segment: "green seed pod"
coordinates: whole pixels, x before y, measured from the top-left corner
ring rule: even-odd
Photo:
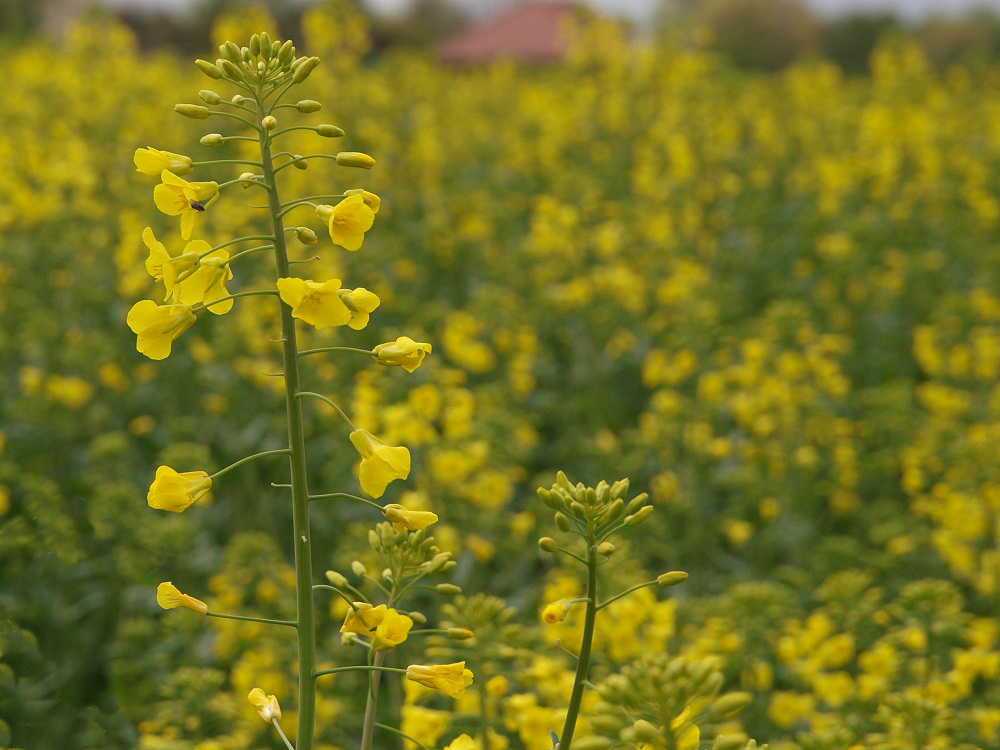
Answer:
[[[645,720],[641,719],[635,722],[632,727],[639,740],[643,742],[651,742],[657,738],[660,734],[659,730],[651,723]]]
[[[554,518],[557,527],[563,532],[569,532],[571,529],[571,525],[569,519],[561,512],[557,511]]]
[[[293,79],[294,83],[301,83],[307,78],[320,62],[319,57],[310,57],[305,59],[306,60],[294,68]]]
[[[640,510],[633,514],[626,516],[625,523],[630,527],[635,527],[641,524],[654,510],[653,506],[643,506]]]
[[[197,59],[195,63],[199,70],[212,79],[219,79],[224,75],[218,66],[202,59]]]
[[[363,563],[357,560],[356,560],[351,563],[351,568],[353,573],[358,577],[363,577],[367,576],[367,570]]]
[[[213,104],[211,105],[219,104],[221,100],[221,96],[215,92],[210,90],[201,90],[198,95],[202,100],[208,104]]]
[[[732,717],[743,710],[752,703],[753,697],[750,693],[740,691],[728,693],[722,696],[713,703],[709,710],[711,720],[716,721]]]
[[[218,133],[211,133],[201,137],[200,142],[203,145],[209,147],[214,147],[222,145],[224,142],[224,137]]]
[[[261,48],[260,39],[256,33],[251,36],[249,47],[252,56],[259,56],[261,52]]]
[[[314,129],[320,136],[329,138],[336,137],[341,137],[346,133],[340,128],[330,124],[321,124]]]
[[[242,82],[244,78],[243,74],[238,66],[234,63],[227,59],[222,59],[220,66],[225,76],[230,80],[237,82]]]
[[[292,163],[295,168],[301,171],[305,171],[309,168],[308,161],[299,157],[302,155],[294,154]]]
[[[347,580],[343,575],[336,571],[332,570],[326,570],[325,576],[331,585],[341,588],[345,588],[349,585]]]
[[[184,103],[180,104],[175,104],[174,111],[186,117],[193,119],[206,119],[209,114],[208,108],[201,105],[187,104]]]
[[[280,47],[276,55],[275,56],[282,66],[286,66],[291,62],[294,52],[294,48],[291,40],[286,40]]]
[[[456,640],[465,640],[473,637],[473,632],[465,628],[453,627],[447,629],[447,636]]]
[[[656,579],[659,586],[664,587],[668,587],[676,585],[686,580],[689,576],[688,572],[680,571],[672,571],[662,574]]]
[[[436,592],[443,595],[450,596],[460,594],[462,591],[461,587],[454,584],[446,583],[440,583],[435,586]]]
[[[341,152],[336,155],[336,163],[340,166],[370,169],[375,166],[375,159],[367,154],[356,152]]]
[[[548,537],[543,537],[539,539],[538,544],[539,548],[544,552],[553,553],[558,549],[558,545],[555,539]]]
[[[310,113],[318,111],[323,107],[318,101],[308,100],[300,100],[296,105],[297,110],[302,113]]]
[[[263,31],[259,38],[260,53],[265,59],[269,59],[271,54],[272,41],[267,33]]]
[[[745,747],[747,742],[747,735],[740,733],[733,734],[719,735],[716,739],[712,750],[738,750]]]

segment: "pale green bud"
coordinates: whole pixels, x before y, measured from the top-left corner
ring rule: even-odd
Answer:
[[[261,52],[261,45],[259,36],[256,33],[251,36],[249,47],[252,56],[259,56]]]
[[[208,108],[201,105],[187,104],[181,103],[183,104],[175,104],[174,111],[186,117],[193,119],[207,119],[209,112]]]
[[[382,572],[381,576],[383,581],[391,585],[394,580],[394,576],[392,570],[389,568],[385,568]]]
[[[615,482],[611,488],[611,495],[616,498],[622,498],[627,494],[629,485],[629,479],[625,478]]]
[[[371,169],[376,163],[374,158],[366,154],[358,152],[341,152],[336,155],[336,161],[338,165],[348,167]]]
[[[557,509],[561,507],[558,496],[547,489],[539,487],[537,490],[537,494],[544,504],[550,508]]]
[[[624,501],[620,498],[612,502],[605,511],[603,521],[613,521],[622,515],[624,507]]]
[[[571,529],[571,525],[569,519],[561,512],[556,512],[555,517],[555,522],[560,531],[564,532],[569,532]]]
[[[332,570],[326,570],[325,576],[331,585],[341,588],[345,588],[349,585],[347,580],[343,575],[336,571]]]
[[[560,470],[557,473],[557,484],[564,489],[568,491],[572,490],[573,488],[564,472]]]
[[[344,131],[340,128],[330,124],[321,124],[314,129],[321,136],[330,138],[344,136]]]
[[[245,103],[246,99],[245,97],[239,94],[235,94],[230,100],[232,104],[237,105],[241,105]]]
[[[572,748],[575,750],[607,750],[614,742],[612,739],[595,735],[579,739],[573,738]]]
[[[304,81],[318,65],[320,61],[318,57],[310,57],[306,59],[296,67],[293,73],[293,79],[294,83],[300,83]]]
[[[629,515],[635,512],[644,505],[647,498],[647,494],[643,493],[630,500],[625,508],[625,514]]]
[[[248,47],[241,47],[241,58],[244,63],[250,63],[253,56],[252,56]]]
[[[713,703],[710,709],[710,713],[713,721],[724,719],[731,717],[745,709],[752,702],[753,697],[750,693],[741,691],[728,693],[722,696]]]
[[[236,82],[240,82],[244,80],[243,74],[239,67],[233,62],[228,59],[222,59],[220,65],[220,66],[225,76],[229,79]]]
[[[445,565],[451,558],[451,554],[448,552],[441,552],[434,556],[427,566],[427,573],[435,573],[441,571]]]
[[[600,714],[591,717],[590,722],[591,726],[596,730],[604,734],[617,734],[621,727],[621,721],[615,717],[607,714]]]
[[[539,539],[538,544],[539,548],[544,552],[553,553],[558,549],[558,545],[555,539],[548,537],[543,537]]]
[[[270,53],[270,59],[273,60],[276,58],[281,47],[281,43],[278,41],[273,41],[271,46]]]
[[[634,727],[626,727],[619,732],[619,739],[625,742],[634,744],[638,743],[639,739],[635,730]]]
[[[633,527],[640,525],[654,510],[653,506],[645,506],[633,514],[626,516],[625,521],[626,525]]]
[[[668,587],[676,585],[686,580],[689,576],[688,572],[680,571],[672,571],[661,574],[656,580],[659,586],[664,587]]]
[[[219,79],[224,75],[218,66],[202,59],[199,59],[195,61],[196,66],[206,75],[213,79]]]
[[[259,54],[263,55],[265,58],[269,58],[271,54],[272,41],[267,33],[263,32],[259,38],[259,44],[260,50]]]
[[[358,577],[363,577],[367,576],[367,570],[363,563],[355,559],[351,564],[351,568],[353,573]]]
[[[602,480],[598,485],[596,489],[596,493],[599,500],[602,504],[606,504],[610,502],[611,497],[610,493],[610,489],[606,482]]]
[[[294,54],[294,48],[291,40],[286,40],[280,47],[276,55],[277,59],[283,66],[288,64],[291,60]]]
[[[456,640],[465,640],[473,637],[473,632],[465,628],[452,627],[447,629],[447,636]]]
[[[427,620],[426,616],[422,613],[417,611],[411,611],[405,614],[411,618],[415,624],[421,625],[426,624]],[[402,612],[399,613],[403,614]]]
[[[275,117],[271,115],[267,115],[262,119],[261,124],[264,129],[268,131],[273,131],[277,126],[277,121]]]
[[[747,735],[742,733],[719,735],[714,742],[712,750],[739,750],[745,746],[747,742]]]
[[[294,153],[292,163],[295,168],[301,171],[305,171],[309,168],[308,161],[305,159],[299,158],[302,156]]]
[[[450,596],[456,595],[461,593],[462,589],[458,585],[447,583],[440,583],[435,586],[436,592],[443,595]]]
[[[610,557],[615,550],[615,546],[613,543],[605,541],[600,544],[597,549],[597,553],[605,557]]]
[[[200,143],[205,146],[210,147],[221,146],[224,142],[224,137],[218,133],[211,133],[201,137]]]
[[[318,111],[323,107],[318,101],[308,100],[300,100],[296,105],[297,110],[302,113],[310,113]]]
[[[390,524],[380,524],[378,527],[378,533],[383,546],[387,548],[390,548],[394,546],[396,542],[396,536]]]
[[[598,499],[597,491],[593,488],[587,487],[584,493],[584,503],[589,506],[593,507],[593,506],[597,505]]]
[[[233,63],[238,63],[243,59],[241,49],[236,44],[231,41],[226,41],[219,49],[221,57]]]
[[[454,569],[457,565],[457,561],[450,559],[441,567],[440,572],[445,573],[449,572]]]
[[[310,227],[297,227],[295,230],[298,240],[304,245],[313,245],[317,243],[318,239],[316,234]]]
[[[659,736],[660,732],[653,724],[645,720],[641,719],[635,722],[632,727],[637,738],[643,742],[651,742]]]
[[[586,507],[581,503],[575,500],[570,503],[569,507],[572,514],[578,518],[586,518]]]

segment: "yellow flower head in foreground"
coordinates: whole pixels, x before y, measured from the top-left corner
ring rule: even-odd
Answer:
[[[172,343],[197,320],[190,305],[183,304],[167,305],[159,305],[149,300],[144,300],[135,304],[128,313],[127,323],[132,331],[137,334],[137,350],[151,359],[162,360],[170,354]]]
[[[271,723],[273,719],[281,720],[281,710],[276,697],[277,696],[265,694],[261,688],[253,688],[248,695],[248,700],[256,709],[260,717],[266,722]]]
[[[137,149],[134,154],[134,162],[139,172],[151,176],[160,176],[165,169],[176,175],[183,175],[192,172],[192,159],[187,156],[166,151],[162,151],[151,147]]]
[[[405,530],[421,530],[438,521],[438,517],[434,512],[410,510],[399,504],[392,503],[384,506],[383,511],[384,517],[392,523],[394,531],[399,532]]]
[[[146,227],[141,238],[151,253],[145,263],[146,268],[155,281],[164,283],[165,299],[190,305],[211,303],[229,294],[224,284],[234,277],[228,265],[229,254],[224,250],[211,251],[211,246],[203,240],[195,240],[188,242],[182,254],[173,258],[161,242],[157,240],[151,228]],[[212,312],[220,315],[230,311],[234,303],[232,299],[207,307]]]
[[[190,239],[196,216],[212,204],[219,196],[219,187],[217,182],[188,182],[165,169],[161,173],[161,183],[154,188],[154,202],[158,209],[165,214],[173,216],[181,215],[181,237],[186,240]]]
[[[373,498],[380,498],[388,484],[395,479],[407,479],[410,469],[410,454],[406,447],[387,446],[363,428],[350,433],[350,440],[361,456],[359,479],[362,489]]]
[[[549,604],[543,609],[542,618],[545,623],[552,624],[563,621],[566,617],[572,605],[565,599],[561,599]]]
[[[193,597],[182,593],[170,582],[163,582],[157,586],[157,602],[163,609],[186,608],[204,616],[208,611],[208,606],[203,602]]]
[[[363,195],[355,194],[347,197],[335,206],[319,205],[316,209],[317,216],[328,224],[329,233],[332,241],[350,251],[355,251],[359,249],[364,239],[364,235],[372,226],[374,222],[375,211],[366,203]]]
[[[150,507],[175,512],[181,512],[205,495],[210,489],[213,481],[205,471],[198,471],[179,473],[167,466],[160,466],[156,472],[155,478],[148,491],[147,500]]]
[[[400,614],[394,609],[390,608],[386,612],[384,617],[375,630],[372,645],[376,651],[388,650],[405,641],[414,621],[406,615]]]
[[[379,211],[381,201],[379,196],[363,189],[357,188],[355,189],[344,190],[344,194],[347,196],[360,195],[367,206],[372,210],[376,215]]]
[[[432,352],[432,346],[428,343],[419,343],[406,336],[397,337],[396,342],[389,342],[376,345],[373,350],[376,361],[380,364],[387,366],[399,366],[411,373],[421,364],[426,354]]]
[[[444,750],[475,750],[475,741],[467,734],[463,733],[453,740]]]
[[[365,602],[354,602],[354,606],[349,608],[344,623],[340,629],[340,633],[354,633],[366,636],[371,635],[371,631],[381,623],[386,615],[387,610],[386,605],[382,604],[375,607]]]
[[[465,669],[465,661],[442,665],[411,665],[407,667],[406,678],[424,686],[438,690],[453,698],[458,698],[464,695],[466,687],[473,683],[473,674],[470,669]]]
[[[345,304],[340,295],[340,279],[331,279],[322,283],[290,277],[277,279],[277,289],[282,300],[291,307],[293,316],[320,329],[330,326],[338,326],[348,324],[352,317],[352,312]]]
[[[362,330],[367,325],[370,315],[380,304],[379,296],[362,287],[353,290],[341,289],[339,293],[342,300],[351,312],[351,317],[347,324],[353,329]]]

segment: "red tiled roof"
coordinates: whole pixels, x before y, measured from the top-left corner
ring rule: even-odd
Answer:
[[[485,63],[502,57],[529,62],[555,62],[563,59],[567,46],[563,27],[578,7],[575,2],[541,2],[536,0],[518,4],[442,43],[438,48],[439,56],[443,63],[454,64]]]

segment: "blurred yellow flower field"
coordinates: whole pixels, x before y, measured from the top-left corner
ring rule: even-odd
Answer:
[[[368,62],[363,21],[332,1],[304,13],[299,47],[323,59],[302,85],[295,121],[344,129],[288,133],[281,189],[333,204],[293,206],[284,214],[296,277],[277,282],[282,300],[294,307],[309,368],[303,389],[334,394],[352,424],[351,447],[336,413],[311,399],[304,410],[311,482],[386,498],[386,521],[373,531],[370,509],[313,497],[312,537],[331,588],[384,588],[420,571],[412,608],[370,623],[351,602],[318,590],[317,749],[356,747],[368,677],[336,670],[370,635],[409,679],[387,674],[383,710],[404,733],[432,749],[546,750],[565,721],[584,621],[584,585],[572,560],[544,542],[569,529],[535,494],[561,471],[591,487],[626,476],[655,512],[619,509],[630,532],[598,547],[602,591],[637,590],[601,610],[574,748],[756,748],[749,736],[775,750],[983,750],[1000,747],[1000,68],[932,70],[917,46],[898,38],[875,50],[869,77],[849,77],[819,59],[771,75],[742,72],[684,38],[630,46],[611,25],[589,26],[563,66],[448,69],[417,53],[393,52]],[[293,742],[297,716],[294,631],[185,613],[239,611],[282,623],[295,612],[291,510],[270,456],[213,480],[246,454],[285,454],[280,335],[272,298],[246,296],[194,319],[191,307],[274,278],[265,258],[230,268],[226,251],[188,277],[181,253],[260,233],[267,220],[260,191],[218,185],[247,179],[238,164],[191,171],[192,162],[254,158],[227,121],[210,121],[222,137],[203,139],[206,124],[170,112],[209,83],[197,66],[166,53],[142,55],[123,27],[80,25],[60,48],[36,40],[7,49],[0,122],[0,312],[0,748],[200,750],[277,747],[266,722],[276,714]],[[255,10],[222,19],[216,37],[245,39],[272,23]],[[353,170],[299,156],[338,151]],[[384,733],[376,747],[417,747],[415,741]],[[157,606],[157,584],[170,577],[170,608]],[[354,347],[373,356],[326,357],[325,351]]]

